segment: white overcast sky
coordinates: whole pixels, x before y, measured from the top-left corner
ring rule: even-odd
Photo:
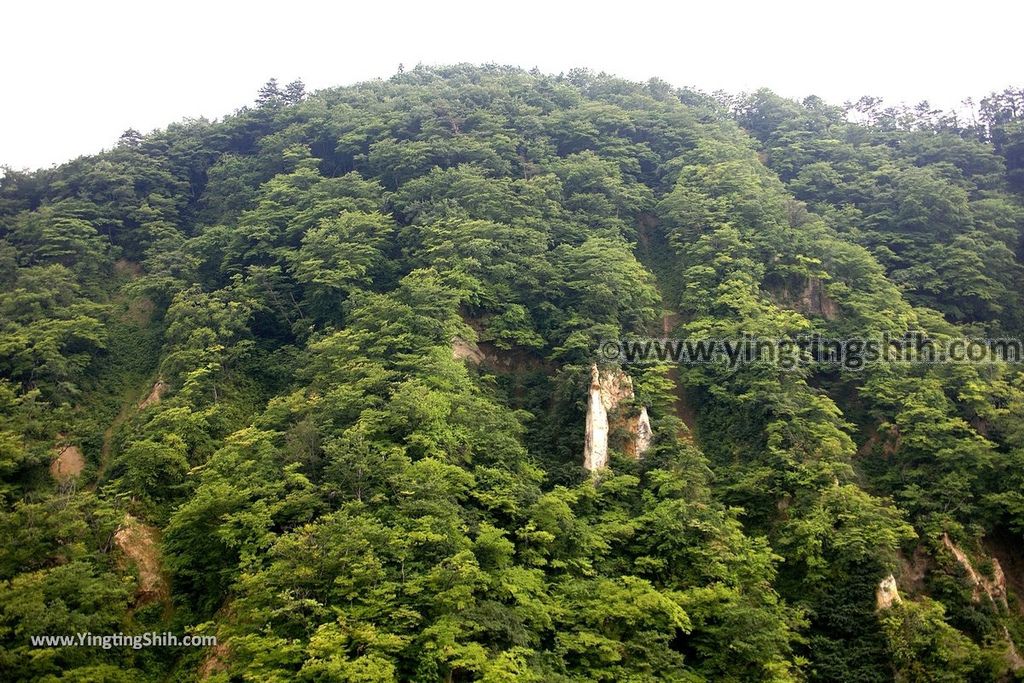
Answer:
[[[138,0],[132,2],[17,0],[0,4],[3,98],[0,102],[0,164],[17,168],[45,166],[112,146],[121,132],[132,126],[145,132],[185,117],[219,117],[252,100],[258,87],[272,75],[285,82],[301,76],[310,90],[392,75],[399,65],[497,62],[557,73],[580,65],[638,80],[657,76],[675,85],[736,91],[768,87],[793,98],[815,93],[836,104],[868,94],[911,103],[924,99],[945,107],[1011,85],[1024,86],[1022,47],[1024,1],[947,3],[863,0],[844,2],[626,1],[612,3],[517,0],[510,2],[363,2]]]

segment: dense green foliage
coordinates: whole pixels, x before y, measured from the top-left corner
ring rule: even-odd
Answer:
[[[6,173],[0,184],[0,535],[0,678],[7,680],[509,681],[988,680],[1013,677],[1024,640],[1024,563],[1024,376],[1015,365],[873,365],[859,372],[812,365],[786,372],[771,364],[631,367],[638,404],[650,407],[655,443],[641,460],[613,451],[611,467],[595,476],[582,469],[586,393],[598,341],[675,326],[679,335],[775,338],[925,332],[939,344],[959,334],[1023,334],[1024,108],[1012,90],[986,99],[970,126],[931,111],[886,109],[867,99],[853,109],[784,100],[767,91],[731,100],[576,71],[556,78],[502,67],[414,69],[389,79],[305,95],[301,83],[266,85],[255,104],[219,122],[187,121],[146,136],[128,130],[115,149],[48,170]],[[157,631],[217,635],[215,649],[32,647],[31,635]],[[86,467],[78,478],[50,477],[49,464],[67,443],[79,447]],[[903,601],[876,609],[876,588],[894,573]],[[476,342],[485,361],[467,362],[452,345]],[[131,547],[126,528],[150,530],[152,547]]]

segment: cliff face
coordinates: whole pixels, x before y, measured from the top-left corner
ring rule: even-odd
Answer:
[[[833,321],[839,317],[839,305],[827,292],[821,278],[815,277],[808,277],[799,282],[788,282],[772,289],[771,293],[774,299],[781,305],[811,317],[818,317]]]
[[[154,384],[149,394],[138,406],[139,410],[142,410],[152,405],[159,404],[170,387],[168,384],[161,379],[159,379]]]
[[[974,602],[981,602],[986,596],[996,609],[1005,612],[1009,607],[1006,576],[1000,562],[994,555],[988,558],[991,563],[990,576],[977,570],[965,552],[944,533],[942,537],[943,544],[963,570],[966,579],[972,588],[972,598]],[[1011,670],[1018,671],[1024,669],[1024,657],[1018,651],[1009,629],[1004,623],[1001,627],[1006,646],[1004,656]]]
[[[612,433],[626,433],[626,438],[621,450],[635,458],[640,458],[651,447],[653,432],[646,407],[642,407],[637,415],[628,415],[621,404],[634,398],[632,379],[622,370],[600,370],[595,363],[591,368],[584,450],[584,467],[591,472],[606,468],[608,460],[609,441]]]
[[[474,341],[467,340],[457,336],[452,340],[452,353],[454,358],[458,360],[464,360],[473,364],[480,364],[487,358]]]
[[[646,406],[642,406],[637,420],[635,430],[635,456],[640,457],[650,449],[653,439],[653,433],[648,412]]]
[[[966,577],[972,588],[974,601],[980,601],[984,594],[996,606],[1007,608],[1006,578],[999,560],[994,557],[990,558],[992,567],[991,578],[977,571],[964,551],[951,540],[948,534],[943,534],[942,540],[943,544],[951,553],[957,562],[964,570]]]
[[[553,371],[553,366],[540,356],[527,349],[517,348],[501,348],[490,342],[464,338],[460,336],[455,336],[452,341],[452,354],[455,359],[464,361],[470,365],[483,367],[490,371],[501,373],[527,372],[538,371],[549,372]]]
[[[876,590],[876,599],[877,609],[881,610],[890,608],[894,604],[901,603],[902,599],[899,594],[897,584],[894,576],[890,574],[882,580]]]
[[[606,467],[608,458],[608,444],[609,428],[608,411],[612,406],[607,380],[602,377],[596,365],[591,367],[591,374],[585,432],[584,459],[584,468],[592,472]],[[604,379],[605,386],[601,386]]]

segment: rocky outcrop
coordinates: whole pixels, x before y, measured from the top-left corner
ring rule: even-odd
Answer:
[[[464,360],[474,364],[479,364],[483,362],[486,357],[475,342],[456,336],[452,342],[452,352],[453,358],[460,360]]]
[[[992,567],[992,574],[991,578],[977,571],[965,553],[944,533],[942,538],[943,544],[953,555],[957,562],[963,569],[972,588],[974,601],[980,601],[984,594],[997,606],[1007,607],[1006,578],[1000,563],[995,557],[991,557]]]
[[[516,348],[501,348],[492,343],[484,341],[473,341],[457,335],[452,341],[452,355],[455,359],[464,361],[468,364],[476,366],[482,366],[491,371],[504,373],[509,372],[532,372],[537,371],[549,373],[554,369],[542,357],[528,349]]]
[[[898,552],[900,568],[899,584],[903,586],[905,591],[913,595],[924,593],[926,589],[925,579],[931,568],[931,558],[923,544],[918,544],[909,556],[902,552]]]
[[[893,575],[889,574],[887,577],[883,578],[876,590],[876,602],[878,610],[888,609],[894,604],[902,603],[902,599],[898,591],[897,583]]]
[[[612,433],[622,431],[627,435],[623,448],[624,452],[636,458],[642,457],[651,446],[653,433],[646,407],[642,407],[639,413],[631,416],[621,409],[622,404],[634,398],[632,379],[619,369],[601,370],[595,364],[591,368],[585,435],[584,456],[584,468],[593,472],[606,468],[608,461],[609,441]]]
[[[790,281],[778,287],[770,287],[769,290],[772,294],[774,299],[781,305],[808,316],[819,317],[834,321],[839,315],[839,304],[826,292],[822,279],[818,277],[807,277],[796,282]]]
[[[972,589],[972,601],[979,602],[986,598],[997,608],[1008,609],[1006,576],[1000,562],[994,555],[989,558],[991,562],[991,577],[977,570],[964,551],[951,540],[945,532],[942,537],[942,543],[950,552],[963,570]],[[1009,631],[1004,624],[1002,630],[1006,645],[1004,657],[1010,669],[1015,672],[1024,669],[1024,659],[1019,652]]]
[[[637,420],[635,430],[635,452],[637,457],[642,457],[651,447],[653,440],[653,431],[646,406],[642,406]]]
[[[591,472],[606,468],[608,457],[608,440],[610,427],[608,416],[608,411],[611,406],[611,393],[606,386],[602,386],[602,377],[596,365],[591,368],[591,377],[588,400],[588,406],[586,419],[584,453],[584,468]]]
[[[228,669],[228,661],[230,654],[230,650],[227,644],[218,640],[217,644],[213,645],[208,651],[200,665],[197,674],[199,680],[206,680],[215,675],[223,672]]]
[[[829,320],[837,319],[839,312],[839,306],[826,292],[821,279],[812,277],[808,279],[796,302],[798,310],[807,314],[822,317]]]
[[[158,404],[166,393],[170,386],[160,378],[154,384],[149,394],[138,406],[139,410],[142,410],[152,405]]]
[[[199,666],[197,673],[198,680],[204,681],[215,675],[228,671],[232,652],[225,633],[226,627],[236,624],[235,615],[230,599],[216,613],[212,623],[216,624],[216,643],[209,648]]]
[[[136,594],[137,603],[141,605],[156,601],[168,601],[170,593],[167,580],[163,572],[157,531],[154,527],[144,524],[130,515],[126,515],[121,525],[114,534],[114,544],[121,552],[124,559],[136,569],[138,576],[138,584]]]
[[[1004,625],[1002,629],[1007,646],[1005,653],[1005,658],[1009,666],[1012,671],[1019,671],[1024,669],[1024,659],[1019,652],[1013,640],[1008,628]]]

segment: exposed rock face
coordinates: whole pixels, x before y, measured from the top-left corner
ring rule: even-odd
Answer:
[[[160,378],[153,386],[150,393],[139,405],[140,410],[144,409],[151,405],[158,404],[166,393],[170,386]]]
[[[984,593],[997,606],[1007,607],[1006,578],[998,559],[991,557],[993,578],[990,578],[976,571],[966,554],[944,533],[942,539],[945,546],[954,556],[956,560],[964,570],[973,588],[973,599],[978,602]]]
[[[235,614],[229,598],[218,611],[213,620],[216,625],[216,635],[217,643],[208,649],[197,671],[197,680],[204,681],[217,674],[228,670],[231,656],[231,648],[225,635],[225,626],[235,623]]]
[[[771,288],[775,299],[782,305],[808,316],[822,317],[828,320],[835,320],[839,314],[839,305],[826,293],[821,277],[808,277],[795,286],[786,285],[777,289]]]
[[[839,309],[838,304],[828,295],[823,286],[822,281],[818,278],[809,278],[805,287],[801,292],[797,304],[799,309],[813,315],[823,317],[832,321],[838,317]]]
[[[205,680],[216,674],[226,671],[228,667],[228,659],[230,654],[230,650],[227,643],[221,642],[219,638],[217,644],[211,647],[201,664],[197,672],[199,680]]]
[[[893,604],[897,604],[902,602],[902,598],[899,594],[897,584],[894,577],[891,573],[881,581],[876,591],[876,601],[878,610],[891,608]]]
[[[596,364],[591,367],[591,378],[589,391],[584,454],[584,467],[591,472],[607,467],[609,439],[614,427],[622,427],[631,436],[622,448],[628,454],[639,459],[650,448],[653,436],[650,419],[645,406],[637,416],[621,415],[620,404],[635,397],[631,378],[621,370],[600,371]]]
[[[475,364],[479,364],[485,360],[485,356],[478,346],[475,342],[465,340],[461,337],[456,336],[452,342],[452,349],[453,357],[458,360],[465,360]]]
[[[991,556],[992,568],[992,574],[991,578],[976,570],[964,551],[959,547],[944,533],[942,538],[943,544],[953,555],[957,562],[963,569],[972,588],[972,599],[976,602],[981,601],[985,595],[997,607],[1008,608],[1006,577],[1000,562],[995,556]],[[1019,652],[1008,629],[1004,625],[1002,629],[1007,648],[1004,654],[1005,659],[1012,671],[1018,671],[1024,668],[1024,659]]]
[[[650,449],[653,439],[653,433],[648,412],[646,406],[643,406],[638,417],[635,432],[636,436],[635,445],[636,456],[641,457]]]
[[[85,465],[83,454],[77,446],[68,444],[60,444],[54,448],[57,455],[50,465],[51,476],[59,483],[66,483],[79,476],[83,470]]]
[[[924,545],[919,545],[914,548],[913,552],[909,557],[903,553],[899,552],[900,572],[900,584],[913,595],[925,592],[925,579],[931,567],[931,559]]]
[[[586,421],[584,455],[584,468],[591,472],[606,468],[608,457],[608,443],[609,429],[608,412],[611,395],[609,391],[603,389],[601,375],[596,365],[591,367],[591,378]]]
[[[136,597],[139,604],[145,604],[158,600],[167,600],[169,595],[169,587],[163,572],[156,529],[141,522],[130,515],[126,515],[124,521],[114,534],[114,543],[128,561],[136,567],[139,578]]]
[[[499,372],[538,371],[549,372],[553,369],[542,357],[528,349],[516,348],[507,349],[499,347],[492,343],[484,341],[470,341],[457,335],[452,341],[452,350],[453,358],[464,361],[468,364],[485,367],[489,370]]]
[[[1024,668],[1024,659],[1017,649],[1008,628],[1004,625],[1002,629],[1007,645],[1007,649],[1005,655],[1006,660],[1012,671],[1019,671]]]

